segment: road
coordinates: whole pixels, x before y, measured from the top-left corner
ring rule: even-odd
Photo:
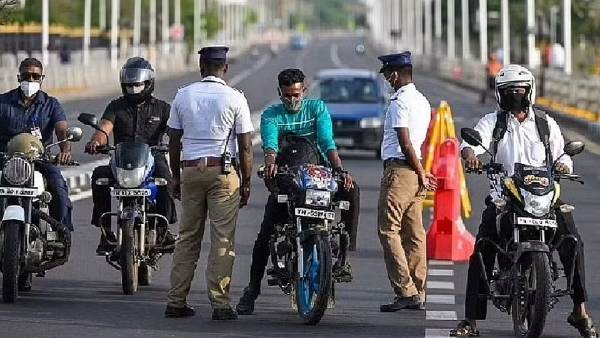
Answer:
[[[134,296],[121,295],[120,274],[94,254],[99,235],[97,230],[89,225],[89,214],[92,206],[90,198],[74,202],[74,246],[68,264],[48,272],[46,278],[35,278],[33,291],[21,294],[17,304],[0,304],[0,337],[304,337],[432,337],[445,336],[463,314],[466,265],[462,263],[440,265],[431,261],[427,311],[402,311],[395,313],[379,313],[379,305],[391,300],[393,296],[386,274],[380,245],[376,233],[376,211],[382,165],[370,155],[357,152],[342,152],[344,162],[361,185],[362,195],[358,250],[351,255],[355,279],[353,283],[338,286],[336,308],[328,311],[320,324],[315,327],[304,326],[289,305],[289,300],[276,288],[263,286],[263,293],[257,301],[255,315],[243,317],[234,322],[214,322],[210,320],[211,311],[207,300],[204,273],[207,248],[203,248],[199,266],[189,299],[198,312],[195,317],[183,319],[167,319],[163,317],[171,260],[169,256],[162,259],[160,271],[155,273],[152,286],[143,288]],[[255,71],[247,72],[262,56],[242,58],[231,69],[232,76],[243,74],[236,86],[244,91],[253,111],[276,99],[276,73],[286,67],[301,67],[310,78],[320,69],[346,66],[378,70],[378,63],[373,53],[358,55],[354,53],[355,38],[310,40],[307,49],[300,51],[283,50]],[[589,310],[600,319],[600,260],[593,259],[600,253],[600,231],[597,226],[600,191],[600,175],[597,169],[599,157],[587,152],[576,158],[576,171],[587,180],[584,186],[564,185],[564,199],[576,205],[576,221],[585,239],[587,275],[590,296]],[[235,304],[248,280],[252,244],[259,227],[267,192],[259,179],[254,179],[250,204],[241,211],[236,238],[236,259],[232,291]],[[441,100],[447,100],[452,106],[457,127],[472,126],[480,115],[494,108],[478,104],[478,94],[417,74],[415,83],[436,107]],[[549,315],[545,331],[546,337],[575,337],[578,333],[565,322],[570,308],[570,300],[564,298]],[[490,337],[512,337],[511,318],[490,307],[489,320],[479,323],[482,335]],[[472,232],[476,231],[486,185],[483,177],[468,177],[475,215],[464,223]],[[190,70],[189,76],[157,82],[157,93],[160,98],[172,100],[177,87],[198,79],[196,70]],[[109,97],[68,102],[65,107],[71,112],[70,119],[74,121],[77,113],[83,111],[101,113]],[[84,162],[95,159],[77,153],[77,158]],[[262,159],[258,148],[255,159]]]

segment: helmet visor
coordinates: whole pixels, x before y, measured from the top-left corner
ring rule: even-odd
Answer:
[[[152,80],[154,77],[154,71],[149,69],[135,68],[122,68],[120,75],[120,82],[124,84],[142,83],[146,81]]]

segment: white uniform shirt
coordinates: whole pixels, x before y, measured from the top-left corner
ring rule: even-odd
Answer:
[[[167,123],[170,128],[183,130],[182,144],[183,148],[182,160],[192,160],[202,157],[220,157],[225,150],[226,138],[231,134],[227,147],[233,156],[238,154],[236,135],[254,131],[247,101],[244,94],[226,85],[225,81],[217,77],[209,76],[200,81],[189,85],[180,89],[176,95],[171,106],[170,117]]]
[[[532,166],[544,166],[546,157],[545,149],[538,132],[535,122],[535,114],[530,110],[527,118],[521,124],[511,113],[507,125],[507,129],[502,139],[498,142],[496,162],[502,164],[509,175],[514,174],[514,163],[520,163]],[[485,115],[479,121],[474,129],[480,133],[483,146],[494,152],[491,148],[493,137],[493,132],[497,118],[497,112],[493,112]],[[547,115],[548,124],[550,133],[549,140],[552,157],[555,160],[563,154],[564,140],[559,127],[555,120]],[[467,147],[473,148],[476,155],[480,155],[486,152],[482,147],[475,147],[468,145],[464,140],[461,146],[461,150]],[[558,160],[568,166],[572,172],[573,164],[571,158],[567,155]]]
[[[413,83],[411,83],[402,87],[391,97],[389,106],[386,113],[384,124],[384,133],[381,148],[382,159],[397,158],[406,160],[406,156],[402,152],[395,128],[409,128],[410,139],[413,147],[418,158],[421,159],[421,146],[425,140],[431,117],[431,106],[427,99],[418,91]]]

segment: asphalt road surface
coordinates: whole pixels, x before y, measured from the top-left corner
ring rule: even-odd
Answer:
[[[358,250],[351,255],[355,280],[350,284],[337,285],[337,308],[327,311],[321,323],[313,327],[303,325],[295,312],[291,311],[289,299],[276,288],[263,285],[262,296],[257,300],[255,314],[232,322],[212,322],[204,275],[207,248],[204,246],[189,300],[197,312],[195,317],[180,319],[166,319],[163,315],[169,281],[171,256],[161,259],[161,271],[155,272],[152,286],[140,288],[136,296],[121,295],[120,273],[94,254],[100,233],[88,223],[92,204],[89,198],[74,202],[74,242],[69,264],[47,272],[46,278],[34,278],[33,291],[21,294],[16,304],[0,304],[0,337],[314,337],[443,337],[463,315],[466,268],[465,263],[445,264],[430,262],[427,311],[400,311],[396,313],[379,313],[379,305],[391,300],[393,296],[385,271],[381,249],[376,233],[376,210],[382,166],[370,153],[342,152],[345,165],[361,184],[362,195]],[[244,91],[253,111],[257,111],[276,98],[276,74],[285,67],[300,67],[311,77],[320,69],[342,67],[379,69],[375,54],[358,55],[353,52],[359,38],[312,39],[305,50],[293,51],[283,48],[280,54],[267,60],[261,55],[244,57],[231,67],[231,77],[236,79],[236,86]],[[586,185],[563,184],[564,199],[576,205],[575,218],[585,240],[589,310],[600,322],[600,260],[594,260],[600,252],[600,232],[598,228],[600,175],[597,168],[599,157],[587,152],[575,158],[575,170],[586,179]],[[236,258],[232,294],[235,306],[248,280],[251,250],[261,220],[267,192],[262,183],[255,177],[249,206],[241,210],[236,237]],[[415,83],[436,107],[441,100],[447,100],[453,108],[457,127],[472,126],[478,117],[493,107],[478,104],[478,94],[417,74]],[[565,297],[548,316],[545,337],[576,337],[578,333],[565,322],[572,303]],[[489,319],[479,324],[482,335],[489,337],[512,337],[511,319],[490,306]],[[464,222],[472,232],[476,230],[486,191],[483,177],[468,177],[468,183],[473,203],[474,216]],[[169,101],[174,97],[177,87],[198,79],[198,72],[192,67],[189,74],[176,79],[157,81],[157,96]],[[66,102],[71,121],[75,121],[78,112],[102,112],[111,97]],[[80,153],[81,143],[76,158],[84,162],[95,159]],[[256,160],[262,158],[257,147]]]

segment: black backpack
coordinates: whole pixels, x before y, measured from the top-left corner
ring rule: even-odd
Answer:
[[[547,116],[545,112],[539,110],[534,107],[533,109],[535,116],[535,122],[538,133],[545,149],[546,157],[546,165],[552,165],[553,161],[552,150],[551,152],[549,140],[550,134]],[[509,115],[506,111],[497,111],[497,119],[492,136],[492,151],[495,157],[497,152],[498,144],[506,134]]]
[[[306,164],[315,164],[319,165],[323,162],[318,148],[309,140],[305,137],[299,136],[292,134],[286,134],[279,140],[280,150],[277,159],[278,166],[287,165],[291,167]]]

